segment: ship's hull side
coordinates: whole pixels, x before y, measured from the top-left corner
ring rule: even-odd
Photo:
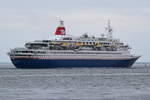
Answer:
[[[16,68],[47,68],[64,67],[68,68],[71,67],[118,67],[122,68],[131,67],[134,62],[139,58],[137,57],[133,57],[135,58],[125,59],[119,59],[121,60],[117,59],[40,59],[24,58],[12,58],[11,60],[13,64],[14,64]]]

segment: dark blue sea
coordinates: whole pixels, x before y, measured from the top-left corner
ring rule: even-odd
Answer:
[[[1,63],[0,66],[0,100],[150,100],[150,63],[137,63],[132,66],[132,68],[63,68],[41,69],[16,69],[12,64],[8,63]]]

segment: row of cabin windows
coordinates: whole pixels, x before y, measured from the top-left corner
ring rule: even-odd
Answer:
[[[101,44],[109,45],[111,43],[107,43],[95,42],[82,42],[83,45],[94,45],[98,43]],[[114,43],[117,45],[123,45],[123,43]]]
[[[94,45],[98,43],[100,44],[104,44],[109,45],[111,43],[106,43],[94,42],[82,42],[83,45]]]
[[[24,45],[29,46],[30,46],[34,47],[32,46],[37,47],[43,47],[41,46],[47,47],[49,45],[47,44],[42,44],[30,43],[31,44],[27,43]]]
[[[97,44],[94,42],[82,42],[82,44],[87,45]]]
[[[51,54],[120,54],[118,53],[108,53],[110,52],[106,53],[102,52],[104,53],[98,52],[51,52]]]
[[[15,51],[15,53],[38,53],[45,54],[47,52],[39,51]]]

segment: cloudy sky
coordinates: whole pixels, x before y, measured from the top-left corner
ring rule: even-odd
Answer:
[[[105,32],[105,28],[107,24],[107,20],[110,19],[114,30],[113,35],[116,38],[120,38],[124,42],[132,47],[132,53],[143,56],[138,60],[146,62],[150,61],[150,52],[149,54],[150,48],[150,0],[1,0],[0,7],[0,48],[1,46],[0,53],[0,62],[10,62],[9,57],[5,54],[12,48],[19,47],[23,47],[25,42],[36,40],[45,39],[49,39],[52,37],[56,27],[60,18],[65,21],[65,25],[67,29],[67,33],[73,35],[77,36],[85,33],[89,33],[90,35],[94,35],[99,36],[100,34]]]

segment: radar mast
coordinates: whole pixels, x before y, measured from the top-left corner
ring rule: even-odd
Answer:
[[[64,21],[60,20],[59,23],[60,21],[60,27],[64,27]]]
[[[112,32],[113,34],[113,30],[110,24],[110,20],[108,18],[108,26],[106,28],[107,33],[107,37],[110,39],[114,38],[113,37]]]

